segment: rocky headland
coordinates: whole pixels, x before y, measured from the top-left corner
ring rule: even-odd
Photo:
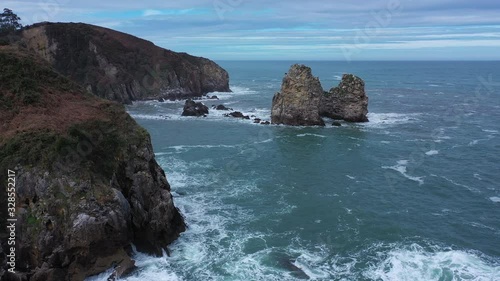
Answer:
[[[56,72],[51,66],[62,67],[63,61],[57,56],[68,56],[63,49],[78,43],[93,53],[90,42],[99,45],[98,41],[92,41],[96,31],[90,31],[89,35],[77,43],[72,41],[78,37],[71,32],[62,32],[51,38],[50,24],[34,28],[47,28],[45,37],[49,43],[43,51],[51,53],[44,60],[22,48],[9,46],[0,47],[0,172],[0,182],[7,183],[6,169],[16,170],[16,197],[17,235],[15,244],[17,257],[15,275],[5,271],[5,254],[10,248],[4,236],[5,226],[2,219],[2,242],[0,279],[44,281],[80,280],[115,266],[115,278],[133,269],[135,264],[131,258],[131,245],[135,244],[139,251],[158,255],[185,230],[184,220],[174,204],[167,178],[155,159],[149,134],[128,115],[121,104],[99,98],[90,94],[82,87]],[[119,100],[122,95],[132,98],[126,91],[127,85],[123,89],[102,87],[100,95]],[[97,46],[97,55],[88,59],[97,59],[100,53],[109,62],[116,63]],[[6,191],[3,187],[0,192],[1,205],[6,206]],[[195,79],[193,83],[201,87],[201,92],[209,89],[207,85]],[[119,76],[119,67],[110,67],[111,74]],[[89,29],[94,27],[75,25],[68,25],[69,29],[78,27]],[[0,209],[1,218],[6,218],[5,208]],[[133,75],[122,79],[134,83]],[[98,79],[90,71],[87,79]],[[65,47],[66,41],[60,39],[66,37],[71,44]],[[72,62],[74,58],[67,57],[63,62]],[[103,37],[115,35],[104,32]],[[97,62],[95,71],[101,68]]]
[[[322,117],[326,117],[351,122],[367,122],[368,104],[368,98],[365,93],[364,86],[364,81],[360,78],[351,74],[344,74],[338,87],[334,87],[327,92],[324,91],[318,78],[313,76],[310,68],[304,65],[294,64],[290,69],[283,79],[281,90],[273,98],[271,116],[271,120],[273,124],[280,124],[296,126],[324,126],[325,124]]]
[[[75,81],[90,93],[106,99],[126,103],[138,100],[153,100],[166,99],[171,100],[186,99],[201,96],[211,92],[229,92],[229,78],[228,73],[214,62],[205,58],[197,57],[184,53],[179,53],[158,47],[151,42],[123,33],[109,29],[92,25],[80,23],[39,23],[24,29],[22,35],[24,43],[32,50],[37,53],[47,61],[60,73]]]

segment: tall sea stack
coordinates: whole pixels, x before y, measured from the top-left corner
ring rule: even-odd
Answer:
[[[294,64],[290,69],[283,79],[281,90],[273,98],[271,116],[272,124],[282,124],[296,126],[324,125],[323,117],[347,121],[348,122],[367,122],[368,104],[368,98],[365,93],[365,85],[363,80],[355,75],[349,74],[343,75],[342,80],[338,86],[331,88],[329,92],[324,91],[318,78],[313,76],[309,67],[302,65]]]
[[[271,115],[271,122],[274,124],[281,124],[297,126],[311,126],[316,125],[323,126],[325,125],[319,114],[319,105],[323,91],[322,87],[318,78],[313,76],[310,68],[306,66],[295,64],[290,69],[283,79],[280,92],[276,93],[273,99]]]

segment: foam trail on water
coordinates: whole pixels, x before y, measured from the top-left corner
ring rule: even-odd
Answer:
[[[500,203],[500,197],[497,197],[496,196],[488,198],[493,202],[498,203]]]
[[[408,160],[399,160],[398,162],[397,160],[397,165],[391,166],[382,166],[383,169],[389,169],[394,170],[398,172],[406,178],[419,183],[419,185],[422,185],[424,182],[423,177],[421,177],[411,176],[407,174],[407,170]]]
[[[428,150],[425,154],[429,156],[435,155],[439,154],[439,151],[437,150],[430,150],[429,152]]]
[[[393,126],[402,124],[411,123],[419,121],[417,117],[421,114],[417,113],[409,114],[397,113],[374,113],[373,112],[366,114],[370,122],[364,123],[359,124],[367,127],[379,128],[387,126]]]
[[[326,136],[318,134],[309,133],[306,133],[302,134],[298,134],[297,137],[302,137],[311,136],[323,138],[326,138]]]

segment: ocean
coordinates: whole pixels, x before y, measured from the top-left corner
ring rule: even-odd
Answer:
[[[139,270],[123,280],[379,280],[387,281],[422,280],[448,281],[453,280],[500,281],[500,62],[353,62],[219,61],[220,65],[229,72],[232,93],[214,93],[220,100],[202,100],[209,107],[220,104],[269,121],[272,97],[280,88],[282,78],[293,63],[303,63],[311,67],[314,75],[319,77],[325,90],[337,85],[343,73],[352,73],[364,79],[369,100],[369,122],[361,124],[342,123],[341,127],[305,127],[295,127],[255,124],[250,120],[223,117],[224,111],[210,110],[208,117],[180,117],[184,102],[138,102],[128,107],[128,112],[150,132],[157,160],[167,174],[177,206],[185,217],[189,229],[170,247],[171,257],[151,257],[137,252],[135,257]],[[91,280],[105,280],[105,273]]]

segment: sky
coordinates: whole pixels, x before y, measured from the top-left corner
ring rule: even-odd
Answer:
[[[183,52],[216,60],[345,60],[349,61],[364,60],[500,60],[500,1],[496,0],[339,0],[298,0],[276,1],[252,0],[168,0],[159,1],[115,0],[88,0],[84,1],[68,0],[1,0],[3,6],[11,9],[20,16],[24,25],[42,21],[59,22],[83,22],[111,28],[149,40],[157,45],[174,51]]]

